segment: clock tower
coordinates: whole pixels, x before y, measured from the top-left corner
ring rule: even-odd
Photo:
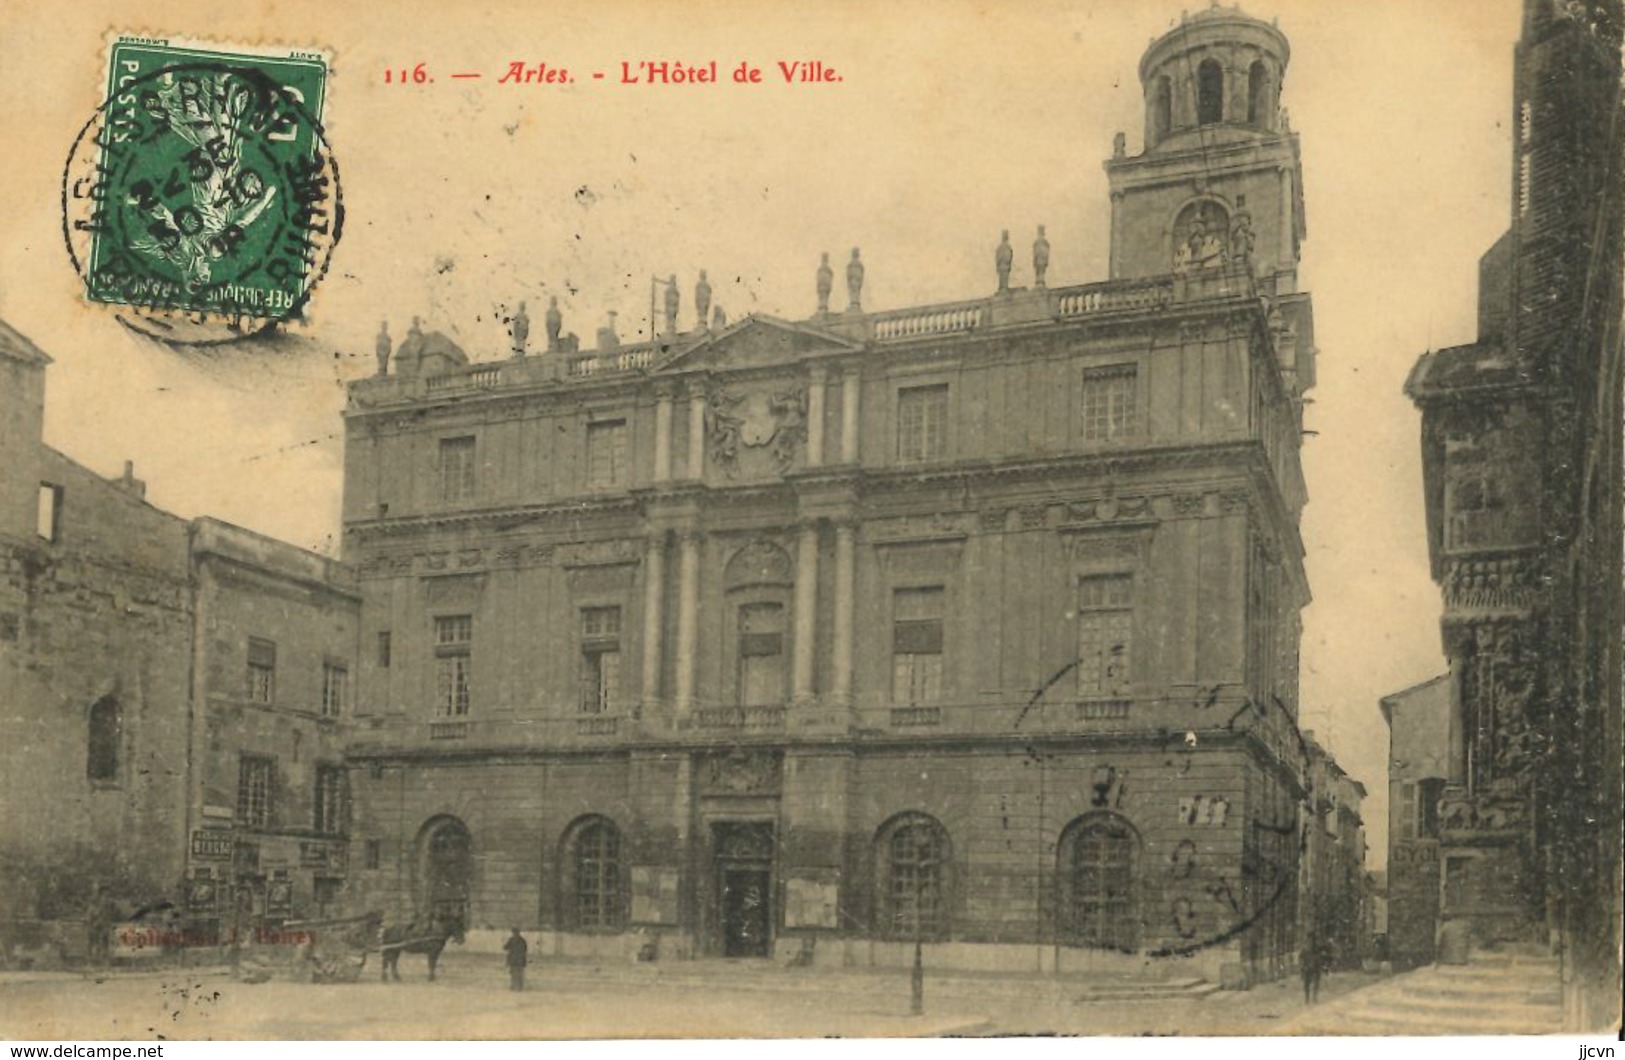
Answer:
[[[1262,294],[1285,295],[1295,292],[1299,250],[1305,227],[1298,141],[1279,102],[1290,53],[1288,41],[1275,26],[1243,14],[1238,8],[1215,7],[1183,17],[1179,25],[1151,43],[1138,68],[1145,98],[1144,149],[1138,156],[1128,156],[1121,136],[1107,167],[1112,199],[1111,278],[1126,279],[1245,265],[1259,281]]]
[[[1121,132],[1106,166],[1112,203],[1110,278],[1125,280],[1173,275],[1177,284],[1254,291],[1268,301],[1276,355],[1295,402],[1314,385],[1315,346],[1309,296],[1297,289],[1300,248],[1306,232],[1299,142],[1280,103],[1291,47],[1278,27],[1218,4],[1189,16],[1149,45],[1138,68],[1145,99],[1144,148],[1138,156],[1129,156]]]

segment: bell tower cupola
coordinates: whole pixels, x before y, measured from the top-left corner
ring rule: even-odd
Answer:
[[[1138,67],[1145,103],[1143,151],[1138,155],[1116,150],[1106,164],[1112,195],[1111,277],[1125,279],[1216,268],[1248,269],[1269,294],[1294,292],[1300,243],[1305,235],[1298,143],[1280,103],[1290,55],[1289,41],[1276,26],[1215,3],[1211,8],[1183,16],[1179,24],[1150,44]]]

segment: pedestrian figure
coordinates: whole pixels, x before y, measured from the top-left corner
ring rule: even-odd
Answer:
[[[106,963],[110,958],[110,934],[112,926],[112,919],[109,900],[103,892],[100,882],[95,882],[92,887],[87,909],[86,924],[88,948],[91,960],[100,963]]]
[[[528,960],[528,944],[521,934],[519,927],[513,927],[511,937],[503,943],[506,956],[506,961],[510,976],[510,986],[513,991],[522,991],[524,987],[525,968]]]
[[[1310,940],[1303,948],[1300,958],[1300,968],[1303,984],[1305,1005],[1312,1005],[1318,1002],[1318,992],[1322,970],[1322,949],[1315,940]]]

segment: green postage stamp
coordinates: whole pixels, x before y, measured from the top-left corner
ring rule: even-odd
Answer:
[[[322,53],[307,50],[266,54],[135,37],[119,37],[111,46],[105,101],[78,135],[65,170],[63,185],[64,237],[89,301],[121,307],[121,320],[155,336],[182,342],[227,341],[299,315],[323,273],[342,229],[343,211],[337,170],[320,121],[327,93],[328,62]]]

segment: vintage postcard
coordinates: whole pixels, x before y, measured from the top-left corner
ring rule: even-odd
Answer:
[[[357,3],[11,4],[0,15],[0,82],[15,114],[0,189],[0,1034],[15,1040],[560,1039],[1614,1034],[1620,1028],[1622,484],[1621,0],[1020,0],[1014,3]]]

